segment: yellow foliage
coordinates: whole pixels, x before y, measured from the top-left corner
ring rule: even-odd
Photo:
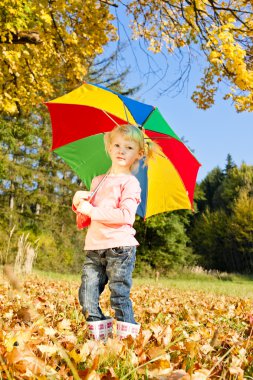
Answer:
[[[103,46],[116,37],[115,29],[112,23],[113,16],[110,14],[108,6],[96,0],[88,0],[84,1],[74,0],[67,1],[63,0],[46,1],[42,0],[0,0],[0,55],[2,59],[0,65],[0,112],[12,114],[29,111],[34,106],[56,95],[57,87],[52,83],[59,83],[63,78],[66,82],[65,87],[72,88],[83,80],[90,64],[95,57],[103,52]]]
[[[8,113],[24,112],[39,103],[56,96],[56,84],[65,79],[65,90],[71,89],[83,80],[90,64],[95,57],[103,52],[103,47],[110,41],[117,39],[116,29],[112,24],[113,17],[107,4],[98,0],[56,0],[52,1],[40,0],[0,0],[0,54],[2,58],[0,74],[1,111]],[[183,0],[133,0],[125,4],[132,17],[131,25],[134,39],[143,38],[149,43],[149,50],[157,54],[165,48],[172,55],[176,49],[187,49],[191,45],[198,44],[204,53],[207,63],[202,80],[192,97],[199,107],[205,109],[212,105],[219,84],[224,78],[231,86],[223,98],[232,100],[237,111],[253,111],[253,2],[242,0],[225,0],[220,3],[202,0],[187,1]]]
[[[253,198],[250,194],[250,189],[243,188],[235,202],[233,215],[232,220],[232,228],[234,228],[236,232],[235,236],[238,241],[244,242],[253,243],[252,228],[253,230]]]
[[[200,84],[193,94],[192,98],[201,109],[209,108],[214,102],[214,98],[217,88],[213,83],[219,83],[223,78],[232,85],[224,99],[234,99],[235,108],[240,112],[245,110],[249,111],[253,110],[253,24],[253,2],[242,0],[225,0],[221,3],[201,0],[188,1],[180,0],[132,0],[128,7],[128,11],[134,15],[133,28],[135,38],[143,37],[150,43],[150,50],[157,52],[165,48],[172,55],[176,49],[198,43],[207,58],[207,66]]]

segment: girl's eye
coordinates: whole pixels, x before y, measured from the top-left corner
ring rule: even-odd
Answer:
[[[115,147],[119,147],[119,144],[114,144]]]
[[[129,147],[128,145],[128,149],[131,150],[134,148],[130,146]]]

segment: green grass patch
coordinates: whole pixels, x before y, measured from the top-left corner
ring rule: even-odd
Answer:
[[[155,278],[145,277],[134,277],[133,281],[133,285],[151,285],[155,287],[163,287],[177,289],[184,291],[188,291],[191,290],[216,294],[242,298],[253,298],[253,277],[234,274],[218,273],[219,272],[211,273],[197,273],[182,271],[178,273],[173,272],[164,277],[160,277],[157,281]],[[81,274],[65,274],[35,270],[32,274],[46,279],[47,278],[52,280],[81,281]]]
[[[243,298],[253,298],[253,279],[249,277],[237,275],[231,275],[229,280],[226,278],[218,278],[214,275],[192,274],[181,274],[177,275],[173,274],[171,276],[163,277],[156,280],[153,278],[134,278],[134,285],[146,285],[148,284],[153,286],[171,288],[188,291],[192,290],[196,291],[216,294],[229,296]]]
[[[57,280],[76,281],[80,281],[81,277],[81,272],[80,274],[72,273],[68,273],[70,274],[55,272],[47,271],[43,271],[35,269],[34,271],[33,269],[33,273],[32,275],[40,277],[38,278],[43,278],[53,280]]]

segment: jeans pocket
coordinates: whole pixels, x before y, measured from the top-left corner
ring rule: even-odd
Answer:
[[[135,246],[118,246],[120,247],[115,247],[110,249],[112,253],[116,256],[126,256],[131,255],[135,252],[136,248]]]

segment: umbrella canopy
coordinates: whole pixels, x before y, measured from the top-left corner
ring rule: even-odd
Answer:
[[[53,141],[52,148],[73,170],[89,189],[93,176],[105,173],[111,165],[111,161],[105,151],[104,142],[104,133],[113,129],[116,124],[122,125],[128,123],[142,126],[145,135],[159,144],[162,150],[161,154],[156,154],[155,158],[150,160],[147,168],[141,164],[136,175],[142,188],[142,200],[137,211],[140,216],[146,217],[163,212],[181,209],[192,209],[194,192],[197,174],[200,164],[185,145],[170,127],[156,107],[142,103],[98,85],[85,84],[65,95],[46,103],[51,117]]]

